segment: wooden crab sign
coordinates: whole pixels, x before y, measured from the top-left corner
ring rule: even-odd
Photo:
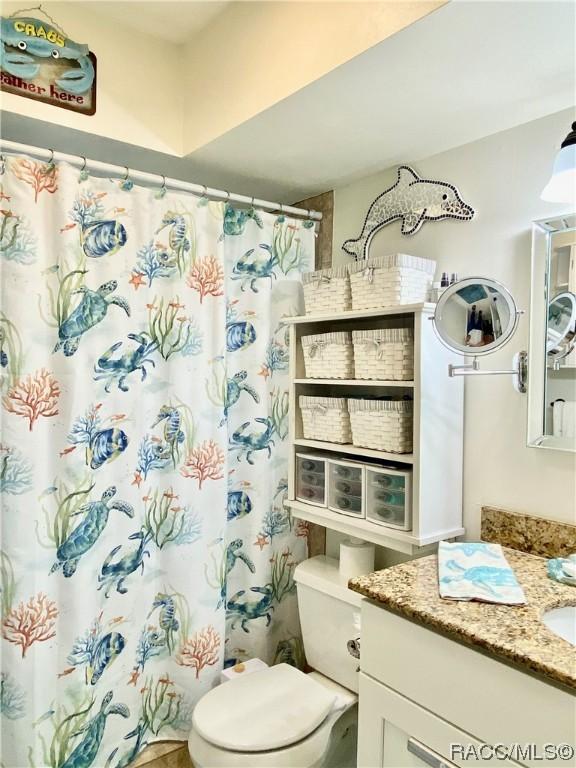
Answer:
[[[96,109],[96,58],[87,45],[74,42],[65,36],[62,31],[50,24],[33,18],[15,16],[0,19],[0,89],[12,93],[89,115],[94,114]]]

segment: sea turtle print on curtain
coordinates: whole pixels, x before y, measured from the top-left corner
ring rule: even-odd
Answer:
[[[45,164],[30,158],[10,157],[0,181],[0,609],[1,613],[0,730],[3,765],[59,768],[124,767],[147,745],[157,739],[186,739],[195,701],[215,684],[222,664],[256,655],[268,661],[302,662],[293,574],[295,563],[306,555],[306,529],[291,520],[282,504],[286,491],[287,332],[283,317],[299,310],[299,272],[313,268],[314,232],[309,223],[213,203],[186,194],[163,194],[117,180],[93,178],[65,164]]]
[[[52,165],[13,156],[0,180],[0,196],[0,353],[1,653],[0,722],[3,766],[125,767],[145,745],[159,738],[185,738],[194,702],[214,684],[223,662],[225,615],[218,592],[204,579],[208,544],[225,536],[227,492],[227,439],[220,408],[205,397],[206,370],[225,354],[226,322],[221,205],[199,205],[197,197],[170,193],[158,200],[153,189],[123,189],[117,180],[87,178],[66,164]],[[203,275],[212,282],[202,291],[194,277],[200,264],[209,264]]]

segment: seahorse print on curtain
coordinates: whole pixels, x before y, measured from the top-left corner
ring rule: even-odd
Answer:
[[[206,396],[207,372],[226,355],[226,309],[224,293],[223,207],[189,195],[158,192],[109,179],[87,178],[67,164],[47,164],[25,157],[10,157],[0,181],[0,580],[1,635],[0,729],[3,765],[63,768],[126,767],[146,744],[158,739],[187,738],[194,702],[215,684],[224,656],[225,613],[220,590],[205,579],[208,549],[225,535],[228,485],[227,437],[222,408]]]
[[[194,703],[215,684],[222,664],[251,656],[301,665],[302,658],[293,570],[306,553],[306,527],[291,520],[283,505],[287,480],[287,315],[300,311],[300,272],[312,268],[315,238],[311,223],[243,210],[182,194],[164,194],[123,181],[88,177],[66,164],[45,164],[27,157],[10,157],[0,178],[0,652],[0,730],[3,765],[60,768],[125,767],[153,740],[187,738]]]
[[[226,336],[227,352],[226,380],[214,369],[211,391],[220,390],[227,421],[229,454],[227,525],[226,540],[214,547],[211,583],[216,586],[220,574],[221,602],[226,608],[226,664],[256,656],[270,663],[281,661],[303,666],[303,653],[298,617],[294,571],[296,564],[307,556],[307,527],[292,518],[284,504],[287,495],[288,469],[288,327],[285,317],[302,312],[300,279],[302,272],[312,270],[314,262],[314,223],[261,212],[235,210],[227,207],[224,218],[224,242],[226,273],[227,324]]]

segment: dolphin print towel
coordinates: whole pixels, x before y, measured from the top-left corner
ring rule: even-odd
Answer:
[[[438,572],[440,597],[448,599],[471,601],[473,600],[510,605],[522,605],[526,603],[525,595],[503,553],[499,544],[459,542],[450,543],[441,541],[438,547]]]

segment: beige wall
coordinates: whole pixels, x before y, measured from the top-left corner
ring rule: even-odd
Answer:
[[[574,119],[574,111],[567,110],[415,163],[414,168],[426,177],[450,181],[459,187],[462,195],[477,211],[475,219],[468,223],[452,221],[426,223],[414,237],[402,237],[397,222],[381,230],[374,238],[371,249],[373,255],[400,251],[437,260],[439,271],[457,272],[459,276],[486,275],[501,281],[511,290],[520,308],[529,309],[531,242],[531,220],[568,211],[566,206],[541,202],[540,192],[548,178],[555,152]],[[482,377],[466,381],[465,436],[464,515],[468,538],[478,537],[481,505],[494,505],[559,520],[576,522],[576,455],[526,447],[527,397],[515,392],[509,377]],[[334,263],[341,263],[347,259],[340,249],[343,240],[357,235],[370,202],[394,180],[396,171],[391,169],[335,191],[334,234]],[[528,346],[529,316],[525,315],[514,338],[506,348],[482,361],[482,367],[509,368],[513,353]]]
[[[444,4],[448,0],[405,0],[393,2],[234,2],[199,33],[180,46],[147,35],[90,10],[89,3],[67,2],[46,2],[44,7],[75,41],[88,43],[98,59],[97,115],[90,117],[10,94],[0,93],[0,106],[7,111],[177,156],[185,156],[322,76],[339,65]],[[21,8],[23,3],[2,2],[2,15],[8,15]],[[135,14],[145,4],[136,0],[130,4]]]
[[[2,109],[29,117],[167,153],[181,155],[183,139],[183,114],[181,88],[177,87],[175,75],[181,62],[181,52],[178,47],[125,27],[116,22],[111,23],[73,2],[47,2],[43,6],[74,41],[88,44],[97,57],[97,110],[95,116],[88,116],[0,91],[0,105]],[[2,1],[2,15],[7,16],[27,4]],[[29,12],[31,16],[42,17],[38,12]]]
[[[189,153],[299,90],[365,50],[445,4],[446,0],[403,0],[399,2],[235,2],[222,14],[188,47],[186,52],[187,94],[185,122],[185,154]],[[206,97],[206,88],[210,88],[210,98]]]

